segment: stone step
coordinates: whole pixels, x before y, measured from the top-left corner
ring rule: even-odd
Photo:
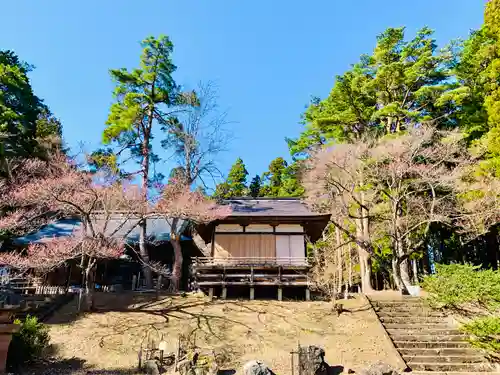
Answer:
[[[419,318],[445,318],[446,316],[444,313],[436,311],[429,311],[424,313],[418,314],[406,311],[387,311],[383,310],[385,311],[376,311],[378,316],[381,318],[383,317],[400,318],[410,317]]]
[[[385,330],[390,334],[388,335],[400,335],[404,334],[409,335],[434,335],[439,337],[443,336],[454,335],[464,335],[461,331],[449,327],[445,328],[420,327],[414,327],[410,329],[406,328],[389,328]]]
[[[493,371],[493,367],[487,363],[420,363],[414,362],[408,365],[414,371],[434,371],[447,372],[451,371],[462,372],[489,372]]]
[[[416,356],[453,356],[462,355],[466,356],[471,355],[471,356],[478,355],[479,351],[473,348],[466,348],[468,347],[460,348],[414,348],[416,347],[410,348],[401,347],[397,349],[401,355]]]
[[[445,324],[446,320],[446,317],[421,317],[415,316],[401,317],[383,316],[379,317],[380,321],[385,324],[385,323],[398,324]]]
[[[467,336],[463,335],[436,335],[414,334],[407,334],[406,332],[402,332],[399,334],[390,334],[391,339],[394,341],[404,341],[423,342],[427,342],[431,343],[438,342],[464,342]]]
[[[454,364],[475,363],[482,363],[487,362],[483,356],[478,355],[450,356],[430,355],[420,356],[403,355],[403,358],[411,368],[411,363],[450,363]]]
[[[431,313],[443,313],[439,310],[435,310],[427,307],[421,306],[412,307],[408,306],[395,306],[379,307],[375,306],[374,308],[376,312],[395,313],[409,313],[413,316],[426,316]]]
[[[439,349],[458,348],[462,349],[466,348],[470,348],[470,344],[466,341],[436,341],[432,342],[426,341],[415,341],[395,340],[393,337],[393,342],[396,347],[399,350],[403,348],[405,349],[416,348]]]
[[[424,323],[420,322],[416,323],[395,323],[383,322],[383,326],[387,329],[402,329],[413,330],[434,329],[445,330],[454,329],[450,325],[442,322],[440,323]]]
[[[373,300],[371,301],[373,305],[385,306],[398,305],[423,305],[426,303],[421,299],[404,299],[402,300]]]

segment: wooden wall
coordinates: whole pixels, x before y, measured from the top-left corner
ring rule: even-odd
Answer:
[[[276,256],[276,242],[274,234],[264,234],[260,233],[250,234],[226,234],[216,233],[214,239],[215,239],[214,254],[214,258],[239,257],[250,257],[271,258]]]

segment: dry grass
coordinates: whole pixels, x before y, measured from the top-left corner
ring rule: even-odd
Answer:
[[[301,345],[318,345],[326,350],[326,361],[331,365],[340,365],[357,370],[380,360],[398,366],[390,342],[386,340],[375,315],[361,299],[357,298],[344,301],[345,308],[351,310],[337,317],[331,310],[331,305],[325,302],[238,301],[234,300],[210,302],[203,296],[165,297],[157,302],[152,302],[130,295],[102,294],[97,299],[101,311],[74,318],[75,304],[67,305],[49,321],[51,339],[61,358],[80,358],[85,360],[85,367],[97,369],[135,368],[137,364],[137,354],[141,345],[146,346],[148,339],[154,339],[157,343],[162,339],[167,342],[170,350],[174,352],[179,334],[189,336],[201,349],[212,349],[226,356],[225,368],[239,369],[244,362],[253,359],[262,359],[279,375],[291,373],[290,364],[290,351],[295,350],[299,341]]]

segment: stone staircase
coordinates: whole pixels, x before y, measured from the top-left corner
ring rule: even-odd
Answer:
[[[454,323],[444,312],[433,310],[426,306],[421,299],[413,297],[405,297],[398,300],[387,300],[370,298],[370,301],[386,331],[404,360],[413,373],[424,375],[462,374],[467,375],[477,374],[490,375],[500,375],[500,369],[486,359],[481,351],[472,347],[466,340],[467,336],[460,332]]]

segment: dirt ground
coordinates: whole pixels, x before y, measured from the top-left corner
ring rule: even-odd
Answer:
[[[102,370],[94,373],[124,373],[119,370],[134,369],[138,363],[138,350],[152,340],[157,344],[162,340],[167,342],[169,351],[175,352],[179,335],[190,337],[190,341],[203,350],[212,350],[225,359],[224,368],[239,371],[246,361],[254,359],[264,360],[278,375],[292,374],[290,352],[296,349],[298,344],[322,346],[326,352],[326,361],[332,366],[344,366],[344,373],[349,369],[358,370],[380,360],[397,367],[397,359],[391,349],[392,345],[384,335],[376,316],[363,299],[358,297],[342,301],[347,310],[338,317],[327,302],[255,300],[217,300],[210,302],[205,296],[191,295],[184,297],[163,297],[158,301],[152,301],[151,297],[110,293],[96,296],[98,312],[75,316],[76,301],[64,307],[49,320],[51,341],[61,362],[76,363],[81,370]],[[112,368],[118,372],[103,372]]]

